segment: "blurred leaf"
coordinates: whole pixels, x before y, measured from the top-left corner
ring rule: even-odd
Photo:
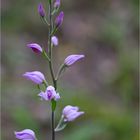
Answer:
[[[90,140],[94,138],[96,136],[102,134],[105,130],[106,132],[106,128],[103,126],[99,124],[95,124],[92,122],[89,123],[89,122],[85,123],[81,123],[80,126],[77,127],[68,134],[67,133],[63,140]]]
[[[21,107],[22,108],[18,107],[14,109],[13,112],[15,113],[12,113],[12,116],[16,124],[19,128],[24,128],[22,129],[29,128],[35,130],[39,131],[37,130],[39,127],[38,123],[34,120],[32,115],[31,112],[27,111],[26,109]]]
[[[115,44],[115,47],[120,47],[123,41],[123,33],[121,25],[118,23],[119,21],[120,20],[116,19],[111,18],[113,19],[108,19],[106,24],[104,24],[102,29],[101,36],[101,40],[102,40],[110,44],[111,44],[111,45],[113,48]]]

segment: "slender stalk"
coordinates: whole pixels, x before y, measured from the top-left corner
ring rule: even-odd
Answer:
[[[50,2],[49,7],[49,19],[50,23],[49,30],[49,36],[48,45],[49,59],[50,57],[49,65],[52,78],[54,86],[55,84],[55,79],[53,70],[52,61],[52,53],[51,40],[52,36],[51,33],[53,29],[52,26],[53,28],[52,14],[51,15],[52,9],[52,2]]]
[[[52,61],[52,50],[51,43],[52,33],[51,35],[53,28],[52,13],[52,1],[50,0],[49,5],[49,22],[50,20],[49,29],[49,33],[48,46],[48,50],[50,61],[49,62],[49,66],[51,75],[53,82],[54,88],[56,89],[57,88],[57,84],[56,83],[54,74],[53,70]],[[52,133],[52,140],[55,140],[55,129],[54,131],[55,127],[55,113],[53,109],[52,110],[51,119]]]
[[[54,121],[55,117],[54,111],[52,111],[52,117],[51,115],[52,119],[52,125],[51,123],[52,127],[52,140],[55,140],[55,129],[54,131],[55,127],[55,122],[54,124],[55,120]]]
[[[65,122],[64,120],[64,116],[62,115],[60,120],[58,124],[55,129],[55,133],[56,132],[63,130],[66,126],[68,122]]]
[[[56,83],[57,82],[59,78],[59,77],[64,69],[65,65],[63,63],[59,68],[59,69],[55,78]]]

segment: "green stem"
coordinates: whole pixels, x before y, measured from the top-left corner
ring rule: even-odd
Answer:
[[[59,77],[64,69],[66,67],[64,66],[66,65],[62,64],[59,69],[55,78],[56,82],[59,78]]]
[[[52,140],[55,140],[55,129],[54,131],[55,127],[54,125],[56,124],[54,122],[56,121],[54,120],[55,118],[54,114],[55,116],[54,111],[52,111],[52,117],[51,115],[52,119],[52,125],[51,123],[52,127]]]
[[[44,49],[42,53],[45,58],[49,61],[50,61],[50,59],[46,53]]]
[[[56,34],[54,33],[57,32],[58,28],[56,27],[54,27],[53,32],[52,30],[51,35],[52,35]]]
[[[38,83],[37,87],[39,90],[40,92],[41,90],[40,85]]]
[[[43,82],[46,87],[50,86],[49,85],[47,81],[46,80]]]
[[[55,132],[61,131],[62,130],[66,127],[67,123],[68,122],[64,122],[64,116],[61,116],[61,118],[56,128],[55,127]]]
[[[49,26],[50,26],[50,25],[45,17],[44,19],[43,17],[44,22]]]
[[[45,24],[47,24],[49,26],[50,25],[47,19],[45,18],[47,17],[40,17],[41,19],[44,23]]]
[[[49,62],[49,66],[51,75],[53,82],[54,88],[56,89],[57,88],[57,84],[56,83],[54,74],[53,70],[52,61],[52,50],[51,43],[52,33],[51,35],[53,28],[52,13],[52,2],[53,1],[49,0],[49,19],[50,23],[49,28],[49,33],[48,46],[48,50],[50,61]],[[51,121],[52,129],[52,140],[55,140],[55,129],[54,131],[55,127],[55,116],[53,108],[52,109]]]
[[[53,29],[52,27],[53,25],[51,11],[52,13],[52,2],[50,2],[49,7],[49,18],[50,22],[49,31],[49,36],[48,45],[49,59],[50,57],[49,65],[52,78],[53,82],[54,86],[55,84],[55,79],[53,70],[52,61],[52,53],[51,40],[52,36],[51,33]]]

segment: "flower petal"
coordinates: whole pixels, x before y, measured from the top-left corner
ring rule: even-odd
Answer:
[[[35,134],[32,130],[28,129],[23,130],[18,132],[15,132],[15,135],[17,139],[24,140],[35,140],[36,139]]]
[[[45,15],[45,10],[42,3],[41,2],[38,6],[38,12],[41,17],[44,17]]]
[[[64,116],[64,122],[69,121],[73,121],[74,120],[83,114],[85,113],[83,112],[78,112],[79,108],[75,106],[73,106],[67,105],[63,110],[62,112],[62,116]]]
[[[82,55],[72,54],[74,55],[70,55],[65,59],[64,63],[66,66],[70,66],[76,62],[77,61],[85,57],[86,56]]]
[[[35,53],[42,53],[43,51],[40,45],[36,43],[30,43],[32,44],[27,44],[27,47],[32,49]]]
[[[56,27],[57,28],[61,26],[63,22],[64,14],[64,12],[60,12],[58,16],[57,16],[55,21]]]
[[[41,84],[45,81],[45,77],[44,76],[41,72],[37,71],[33,71],[31,72],[27,72],[24,74],[22,75],[25,77],[29,80],[30,80],[37,84]]]
[[[38,95],[39,96],[40,96],[42,100],[49,100],[47,94],[46,93],[41,91]]]
[[[58,38],[56,36],[52,36],[51,41],[54,46],[58,46]]]

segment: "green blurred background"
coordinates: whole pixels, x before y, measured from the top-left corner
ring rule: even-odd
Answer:
[[[138,140],[138,82],[138,32],[139,28],[138,23],[138,0],[72,0],[62,0],[61,8],[65,14],[63,25],[57,34],[60,43],[59,47],[54,48],[54,64],[55,72],[68,54],[82,53],[86,56],[83,60],[78,62],[66,71],[58,83],[59,87],[58,89],[62,98],[58,103],[56,115],[56,122],[58,121],[63,107],[68,104],[80,106],[81,110],[85,111],[85,115],[82,116],[75,121],[69,124],[65,130],[57,134],[57,140]],[[15,140],[14,131],[29,128],[35,131],[39,140],[50,140],[50,110],[48,102],[42,102],[37,95],[39,92],[32,82],[28,81],[22,77],[22,74],[27,71],[39,70],[45,74],[48,80],[50,80],[49,69],[46,60],[42,59],[41,56],[35,54],[25,46],[32,41],[38,43],[42,46],[47,44],[48,30],[46,26],[41,20],[37,12],[37,6],[40,1],[38,0],[3,0],[1,8],[2,8],[1,14],[2,18],[1,27],[2,25],[2,63],[1,67],[2,81],[1,88],[2,86],[2,116],[2,140]],[[42,1],[46,10],[47,8],[47,0],[42,0]]]

